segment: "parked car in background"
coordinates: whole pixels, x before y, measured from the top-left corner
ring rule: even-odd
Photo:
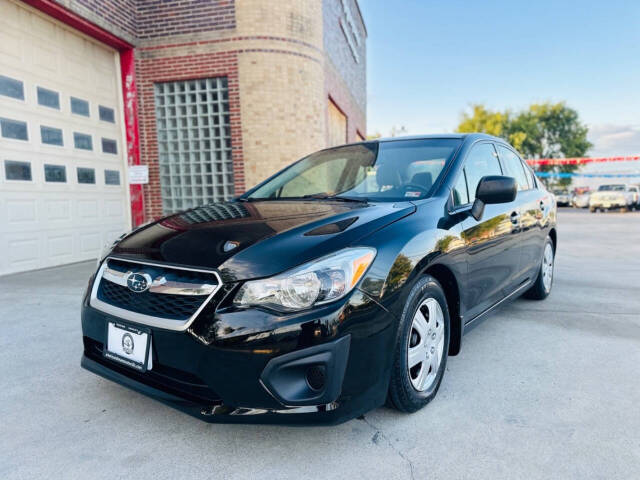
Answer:
[[[589,208],[592,213],[598,210],[603,211],[613,209],[618,209],[625,211],[635,207],[634,192],[626,184],[613,184],[611,185],[601,185],[596,192],[591,194],[589,202]]]
[[[572,196],[571,203],[574,208],[589,208],[589,200],[591,193],[589,187],[576,187],[573,192]]]
[[[632,193],[633,197],[633,208],[639,211],[640,207],[640,186],[636,185],[631,185],[630,184],[629,189]]]
[[[557,189],[553,191],[554,195],[558,206],[569,206],[571,202],[571,196],[568,190],[564,189]]]
[[[460,352],[462,335],[499,305],[522,294],[541,301],[551,293],[556,245],[556,207],[554,199],[512,147],[500,139],[482,134],[453,134],[371,141],[331,148],[306,156],[233,201],[208,204],[157,220],[121,238],[104,252],[88,285],[82,304],[83,368],[211,422],[341,422],[387,403],[404,412],[414,412],[434,399],[446,370],[447,357]]]

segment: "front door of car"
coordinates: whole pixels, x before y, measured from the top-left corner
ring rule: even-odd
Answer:
[[[502,299],[507,291],[513,288],[519,263],[520,249],[518,244],[519,222],[517,202],[486,205],[481,220],[476,220],[470,215],[462,223],[463,228],[462,237],[465,243],[468,270],[465,295],[465,320],[468,321]],[[473,146],[466,157],[461,175],[456,181],[453,193],[455,204],[473,203],[477,186],[483,176],[503,174],[494,145],[489,142],[482,142]]]

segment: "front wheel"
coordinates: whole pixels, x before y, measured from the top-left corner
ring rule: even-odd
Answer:
[[[389,403],[400,411],[407,412],[415,412],[431,401],[435,396],[442,380],[447,360],[450,331],[450,320],[444,291],[436,279],[430,276],[423,276],[413,287],[406,302],[399,325],[389,389]]]
[[[545,244],[543,250],[543,255],[537,278],[533,286],[523,295],[527,298],[539,300],[545,299],[550,294],[553,283],[555,251],[554,250],[553,243],[550,237],[546,237]]]

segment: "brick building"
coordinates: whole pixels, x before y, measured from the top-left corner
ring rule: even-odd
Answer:
[[[356,0],[180,0],[0,0],[0,151],[2,166],[0,177],[0,250],[10,252],[0,263],[0,274],[92,258],[103,243],[128,227],[166,213],[237,195],[299,157],[324,147],[362,139],[366,130],[366,29]],[[136,165],[148,166],[148,183],[129,185],[128,180]]]

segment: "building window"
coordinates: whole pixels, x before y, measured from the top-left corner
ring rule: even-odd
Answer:
[[[331,99],[329,99],[328,108],[328,136],[329,147],[347,143],[347,118],[343,113]]]
[[[41,134],[41,140],[43,144],[63,146],[63,133],[62,129],[54,128],[55,127],[40,126]]]
[[[115,114],[114,109],[110,108],[100,105],[99,108],[99,117],[101,121],[109,122],[111,123],[115,123]]]
[[[45,164],[44,166],[45,180],[46,182],[59,183],[66,183],[66,170],[65,166]]]
[[[70,97],[71,112],[75,114],[84,116],[89,117],[90,115],[89,106],[89,102],[75,97]]]
[[[231,135],[227,81],[226,77],[156,84],[155,93],[158,145],[158,155],[163,211],[169,213],[207,203],[229,199],[235,194],[231,148]]]
[[[77,180],[79,184],[96,184],[95,173],[95,169],[91,168],[87,168],[77,167]]]
[[[6,76],[0,75],[0,95],[2,95],[20,100],[24,100],[24,87],[23,82]]]
[[[51,108],[58,109],[59,111],[60,107],[59,95],[57,92],[43,88],[44,87],[37,87],[37,94],[38,104],[44,106]]]
[[[32,181],[31,166],[29,162],[22,162],[18,161],[4,160],[5,172],[5,176],[6,180]]]
[[[92,143],[92,139],[91,135],[74,132],[73,137],[74,135],[74,145],[76,149],[89,150],[93,150]]]
[[[22,121],[13,120],[2,118],[0,118],[0,130],[2,137],[10,139],[24,140],[28,140],[28,136],[27,123]]]
[[[102,149],[103,153],[116,154],[117,154],[117,141],[112,139],[102,138]]]
[[[106,170],[104,171],[105,177],[105,184],[108,185],[120,185],[120,178],[119,171],[115,170]]]

